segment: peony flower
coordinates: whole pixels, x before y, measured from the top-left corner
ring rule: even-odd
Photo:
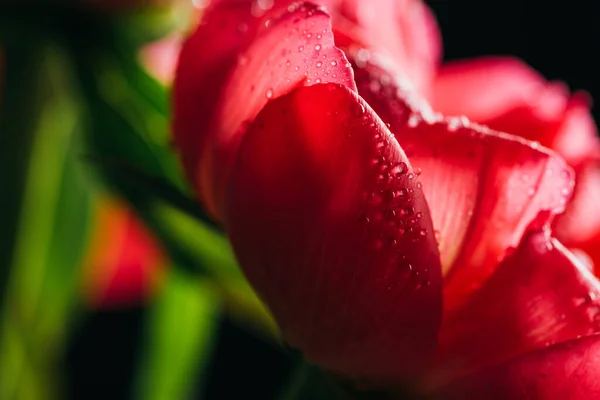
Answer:
[[[312,2],[215,0],[206,9],[202,22],[183,45],[174,87],[174,137],[188,176],[205,208],[224,226],[246,276],[273,313],[286,341],[323,369],[365,387],[391,389],[403,385],[418,394],[444,398],[473,398],[588,399],[600,394],[593,372],[597,357],[600,284],[587,267],[552,235],[551,222],[565,209],[573,188],[573,172],[561,156],[538,142],[487,128],[464,117],[444,117],[433,110],[438,109],[440,41],[432,14],[419,0],[385,1],[335,0]]]
[[[113,199],[102,198],[95,216],[95,223],[90,247],[84,265],[83,295],[87,303],[93,308],[106,308],[130,306],[138,304],[148,299],[158,286],[162,273],[165,257],[156,240],[127,206]]]

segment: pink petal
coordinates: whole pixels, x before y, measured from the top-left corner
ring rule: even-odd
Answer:
[[[586,93],[578,92],[572,96],[563,115],[559,126],[553,138],[550,147],[556,151],[572,166],[576,168],[593,159],[597,160],[600,159],[600,140],[598,136],[597,128],[593,118],[590,112],[591,101]]]
[[[442,375],[452,375],[475,371],[483,366],[492,365],[527,352],[596,332],[600,329],[600,283],[589,270],[556,240],[551,238],[544,231],[536,231],[525,236],[520,246],[499,265],[494,273],[463,307],[452,314],[444,317],[440,337],[440,346],[437,363]]]
[[[434,109],[446,115],[464,115],[474,121],[485,125],[495,130],[506,132],[535,141],[558,152],[574,168],[589,158],[597,158],[600,154],[600,142],[596,133],[596,127],[590,113],[590,101],[585,93],[575,93],[572,97],[566,86],[559,82],[548,82],[540,75],[521,61],[509,58],[484,57],[479,59],[452,62],[444,66],[436,79],[431,100]]]
[[[157,41],[144,46],[140,52],[140,57],[142,62],[152,75],[161,82],[166,85],[170,85],[174,77],[178,58],[182,43],[182,36],[178,33],[166,37]]]
[[[388,55],[395,64],[397,69],[402,69],[411,80],[414,86],[422,93],[428,93],[441,59],[442,49],[440,33],[434,15],[422,0],[385,0],[377,1],[376,6],[372,0],[338,0],[338,4],[333,11],[335,29],[341,33],[351,36],[355,42]]]
[[[600,267],[600,165],[596,162],[588,162],[577,170],[577,181],[573,198],[569,204],[566,212],[558,217],[554,225],[555,234],[565,245],[583,250],[589,254],[596,265]]]
[[[175,112],[174,131],[176,143],[181,151],[184,165],[208,209],[218,218],[223,204],[223,193],[238,146],[249,123],[269,100],[285,94],[295,87],[323,82],[339,82],[354,88],[352,73],[342,52],[334,47],[329,16],[320,8],[310,3],[296,3],[288,8],[288,2],[278,2],[270,9],[257,9],[252,1],[220,1],[207,10],[202,23],[185,44],[181,55],[175,87]]]
[[[483,57],[474,59],[449,62],[443,65],[436,76],[430,99],[431,105],[435,110],[447,115],[464,115],[474,121],[481,122],[491,120],[512,109],[516,105],[522,104],[535,97],[535,93],[545,86],[546,82],[542,76],[525,64],[517,59],[505,57]]]
[[[507,248],[516,246],[529,224],[543,212],[545,217],[539,220],[540,225],[546,223],[552,215],[563,211],[573,184],[571,171],[557,155],[532,142],[477,126],[462,118],[443,119],[434,113],[413,93],[404,90],[404,83],[379,65],[385,65],[374,56],[369,62],[356,63],[355,72],[359,92],[388,125],[416,169],[422,171],[421,179],[439,241],[443,269],[446,277],[445,309],[449,311],[455,308],[492,273],[499,260],[503,258]]]
[[[406,157],[394,138],[367,104],[345,86],[330,84],[300,88],[268,104],[259,115],[246,134],[231,181],[225,225],[238,259],[249,280],[269,306],[289,343],[304,352],[308,360],[347,377],[368,379],[374,384],[396,380],[419,371],[434,350],[441,309],[441,280],[439,258],[426,202]]]
[[[453,383],[439,392],[433,399],[440,400],[486,399],[491,400],[523,399],[532,400],[554,400],[558,399],[581,400],[588,400],[600,398],[600,336],[594,335],[553,346],[515,358],[504,363],[478,372]]]

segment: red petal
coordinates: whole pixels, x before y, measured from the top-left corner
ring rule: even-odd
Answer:
[[[596,266],[600,266],[600,167],[597,162],[588,162],[577,170],[577,181],[573,198],[569,204],[566,212],[558,217],[554,225],[555,234],[565,245],[586,251],[592,258]]]
[[[452,375],[473,371],[483,366],[492,365],[527,352],[598,331],[600,327],[600,284],[593,274],[555,239],[551,239],[544,232],[536,231],[525,236],[521,245],[500,264],[494,273],[460,310],[444,318],[440,335],[440,348],[437,362],[443,374]]]
[[[496,132],[471,124],[466,119],[452,118],[444,120],[435,115],[412,94],[403,90],[402,82],[375,64],[375,59],[361,67],[354,68],[359,92],[385,122],[389,123],[392,131],[414,166],[422,171],[423,189],[429,205],[435,229],[439,231],[439,240],[442,263],[446,276],[445,309],[452,309],[460,305],[461,301],[490,275],[508,247],[516,247],[526,228],[542,211],[546,211],[546,221],[554,214],[562,212],[573,184],[570,170],[559,157],[536,144],[511,135]]]
[[[522,62],[514,58],[500,57],[483,57],[474,59],[450,62],[445,64],[440,68],[434,84],[430,99],[431,105],[435,110],[447,115],[464,115],[473,120],[479,122],[491,120],[512,109],[517,105],[524,104],[534,97],[537,92],[547,84],[542,76]]]
[[[432,105],[435,110],[447,115],[465,115],[472,120],[500,131],[506,132],[535,141],[558,152],[571,166],[576,166],[587,159],[600,156],[600,142],[596,135],[596,128],[589,111],[590,106],[586,93],[576,93],[571,97],[565,85],[557,82],[548,82],[540,75],[525,64],[517,60],[508,58],[482,58],[451,63],[442,68],[434,86]]]
[[[329,16],[320,8],[310,3],[296,3],[288,8],[283,6],[289,2],[278,2],[275,7],[260,11],[259,18],[253,2],[223,1],[207,11],[202,24],[184,46],[175,86],[175,117],[174,132],[187,171],[209,210],[218,217],[223,198],[223,191],[239,145],[247,126],[266,103],[300,85],[308,85],[321,82],[336,82],[355,88],[352,73],[342,52],[334,47]]]
[[[600,335],[592,336],[564,343],[524,355],[501,364],[478,372],[452,384],[441,391],[432,398],[442,400],[484,399],[489,400],[523,399],[532,400],[554,400],[558,399],[581,400],[588,400],[600,398]]]
[[[432,82],[440,61],[442,50],[440,34],[434,17],[430,9],[420,0],[380,0],[375,7],[372,0],[338,0],[337,12],[333,11],[335,29],[345,36],[351,36],[355,42],[389,55],[398,69],[402,69],[421,93],[427,93]]]
[[[590,111],[590,100],[586,93],[578,92],[571,97],[556,133],[553,138],[553,141],[550,147],[556,151],[573,167],[578,167],[591,159],[599,160],[600,156],[600,141],[597,135],[598,134],[596,125]]]
[[[86,265],[85,296],[93,306],[102,308],[130,306],[144,301],[153,291],[164,259],[164,255],[155,239],[133,213],[122,204],[111,201],[103,201],[96,219],[97,221],[92,242],[92,248],[87,256]]]
[[[225,224],[238,259],[248,278],[267,303],[291,345],[302,350],[310,361],[349,377],[362,377],[379,382],[397,379],[420,370],[435,346],[441,311],[441,280],[439,259],[427,206],[418,183],[404,154],[393,137],[366,103],[345,86],[329,84],[298,89],[266,106],[247,133],[234,171]]]

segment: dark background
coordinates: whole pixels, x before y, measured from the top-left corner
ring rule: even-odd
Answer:
[[[600,6],[597,2],[584,0],[556,1],[519,0],[495,1],[430,0],[426,2],[434,9],[443,36],[445,60],[485,55],[513,55],[522,59],[539,71],[548,79],[565,81],[571,90],[586,89],[595,99],[600,99],[600,59],[597,54],[600,47]],[[593,112],[596,119],[600,116],[595,106]]]
[[[596,99],[600,99],[600,59],[597,54],[600,43],[599,5],[592,0],[571,0],[566,2],[516,1],[485,1],[433,0],[427,2],[434,10],[443,35],[445,60],[485,55],[512,55],[523,59],[549,79],[565,81],[572,90],[585,89]],[[145,309],[99,312],[91,316],[77,332],[69,353],[70,397],[76,399],[103,398],[118,399],[127,397],[128,384],[133,376]],[[223,319],[213,361],[206,383],[193,398],[224,399],[270,399],[291,368],[291,362],[285,353],[270,346],[254,335]],[[593,107],[593,113],[596,119],[600,116],[598,107]]]

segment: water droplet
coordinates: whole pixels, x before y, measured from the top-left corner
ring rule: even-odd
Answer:
[[[351,106],[351,113],[353,116],[358,118],[363,116],[365,112],[365,107],[360,103],[356,103]]]
[[[416,187],[419,189],[423,188],[422,187],[422,183],[421,182],[417,182]]]
[[[306,38],[309,39],[312,37],[312,33],[306,33]]]
[[[317,51],[321,50],[322,46],[320,44],[316,44],[318,45],[315,45],[314,49]]]
[[[316,65],[319,69],[321,67],[323,63],[320,61],[319,60],[316,64]]]
[[[330,64],[332,65],[330,66],[337,66],[337,61],[336,60],[332,60]]]
[[[295,66],[294,69],[294,71],[298,71],[299,70],[299,66]]]
[[[299,46],[298,49],[299,52],[303,52],[304,50],[304,46]]]
[[[286,60],[286,63],[285,63],[287,67],[290,67],[291,65],[291,61],[290,60]]]
[[[419,232],[420,236],[426,236],[428,232],[426,229],[421,229]]]
[[[408,194],[408,190],[406,188],[402,188],[398,190],[398,196],[404,197],[405,196]]]
[[[315,83],[318,83],[316,84],[321,83],[321,79],[320,78],[316,78],[318,79],[315,79]]]
[[[414,169],[414,172],[416,176],[419,176],[420,175],[422,171],[421,168],[418,167]]]
[[[392,201],[396,196],[396,193],[392,190],[386,190],[384,194],[384,200],[388,201]]]
[[[274,92],[272,88],[268,88],[265,95],[269,99],[273,98],[274,94]]]
[[[370,221],[370,220],[366,215],[362,215],[359,220],[360,222],[364,224],[368,224]]]

